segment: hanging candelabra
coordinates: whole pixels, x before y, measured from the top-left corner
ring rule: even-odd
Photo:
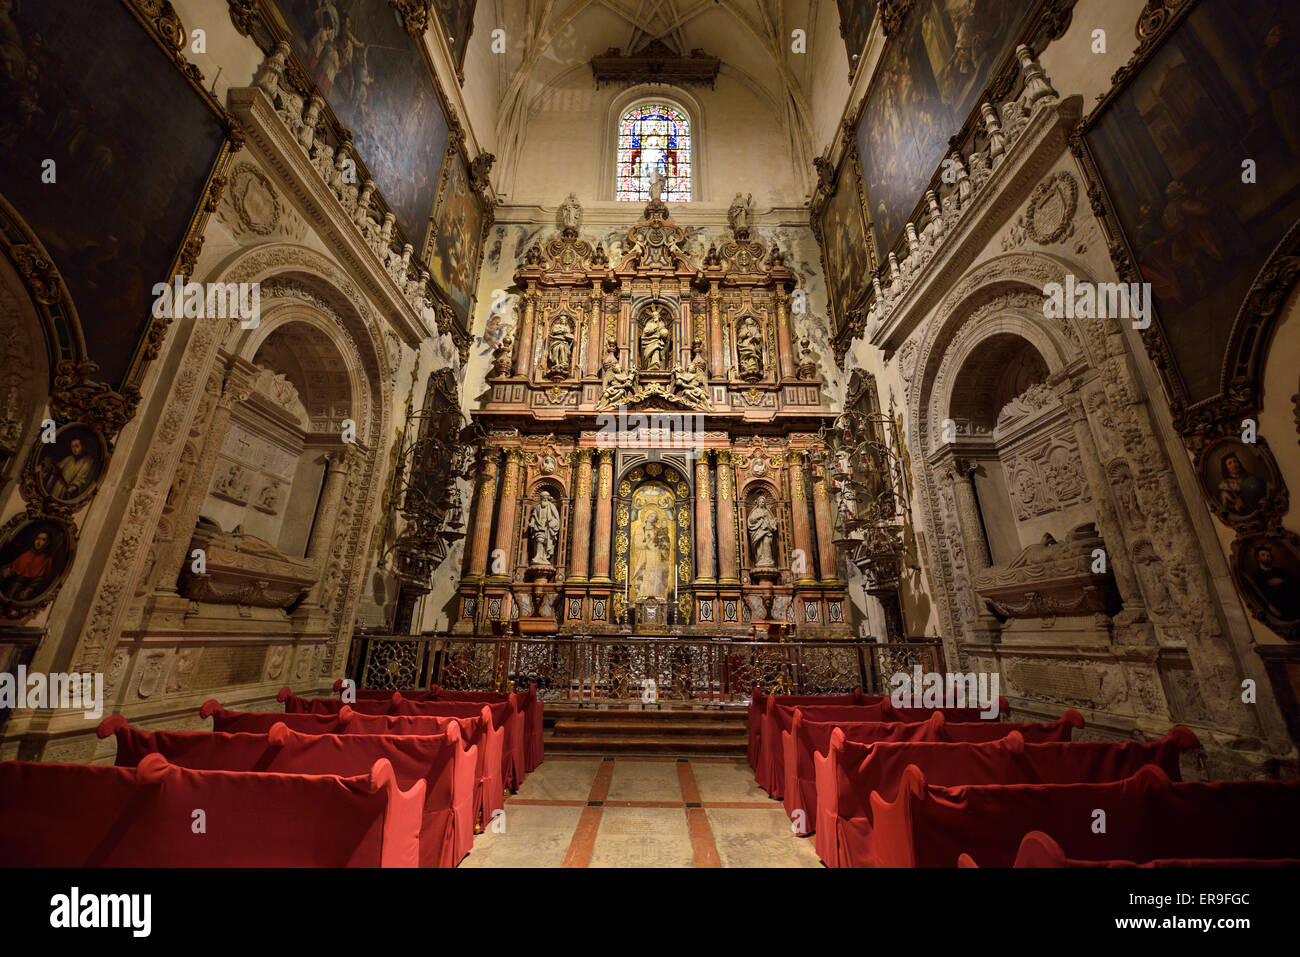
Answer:
[[[907,506],[905,473],[901,454],[902,444],[892,417],[880,412],[850,410],[839,415],[829,429],[824,427],[819,433],[825,452],[829,477],[836,494],[835,545],[864,578],[864,589],[879,600],[883,608],[888,640],[902,640],[903,629],[898,590],[905,560],[904,521]]]

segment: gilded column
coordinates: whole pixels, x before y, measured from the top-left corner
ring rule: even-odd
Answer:
[[[812,529],[809,520],[809,509],[802,453],[793,451],[788,454],[787,463],[787,472],[790,489],[791,519],[795,550],[801,555],[795,557],[796,562],[802,557],[802,567],[796,571],[796,582],[800,585],[817,583],[814,577]]]
[[[595,525],[590,534],[593,540],[593,573],[591,582],[610,583],[610,543],[612,532],[612,502],[613,450],[603,449],[599,451],[599,464],[595,518]]]
[[[520,449],[512,448],[506,450],[506,463],[502,481],[501,496],[497,514],[498,525],[495,546],[506,566],[502,574],[495,574],[491,577],[508,578],[511,574],[511,555],[513,546],[519,482],[519,470],[523,457]]]
[[[519,377],[527,377],[532,363],[534,319],[536,301],[537,297],[532,282],[528,291],[524,296],[525,306],[520,328],[517,332],[516,339],[516,350],[514,358],[514,376]]]
[[[714,583],[712,499],[710,493],[709,466],[705,452],[698,452],[695,471],[696,482],[695,513],[696,583]]]
[[[469,548],[465,576],[470,579],[482,578],[486,574],[493,512],[496,496],[498,461],[498,449],[485,448],[473,510],[473,537]]]
[[[710,375],[715,378],[721,378],[724,374],[724,351],[722,330],[721,297],[717,290],[717,285],[715,281],[708,297],[710,320]]]
[[[723,584],[739,584],[739,576],[737,546],[735,488],[730,451],[722,451],[718,453],[717,478],[717,506],[719,582]]]
[[[776,293],[774,297],[776,305],[777,320],[778,347],[780,354],[780,368],[782,378],[795,378],[795,365],[790,323],[789,308],[790,296],[782,289]]]
[[[592,476],[591,449],[579,448],[573,454],[576,469],[575,490],[572,514],[571,551],[567,581],[583,581],[587,579],[591,523],[591,480]]]
[[[840,583],[837,552],[834,542],[835,534],[833,505],[831,499],[828,479],[824,462],[814,464],[814,480],[813,503],[818,543],[818,557],[823,582]]]

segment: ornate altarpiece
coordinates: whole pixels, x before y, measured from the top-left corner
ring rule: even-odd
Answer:
[[[797,356],[791,334],[790,293],[799,283],[780,250],[752,239],[743,217],[698,260],[684,249],[685,235],[663,203],[652,199],[613,257],[580,236],[575,221],[527,251],[511,288],[521,299],[515,333],[495,355],[484,402],[472,418],[486,437],[477,451],[478,472],[466,557],[453,615],[454,633],[650,634],[765,635],[774,624],[808,637],[846,636],[845,587],[834,544],[833,510],[817,430],[831,420],[808,348]],[[760,552],[750,547],[750,520],[771,534]],[[559,513],[559,534],[549,537],[551,502]],[[533,534],[552,546],[538,552]]]

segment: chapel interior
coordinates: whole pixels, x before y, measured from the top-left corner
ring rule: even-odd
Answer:
[[[922,699],[922,675],[969,675],[1025,749],[1094,747],[1098,768],[1141,751],[1141,770],[1061,777],[1057,816],[1083,780],[1240,789],[1270,840],[1239,832],[1197,848],[1116,839],[1094,857],[1045,825],[1010,830],[1003,860],[915,810],[913,864],[1300,858],[1300,524],[1288,488],[1300,484],[1300,46],[1300,6],[1265,0],[239,0],[0,0],[0,860],[23,861],[27,830],[167,775],[242,774],[181,734],[258,733],[291,750],[313,721],[439,719],[440,746],[454,750],[480,734],[470,812],[450,798],[445,846],[419,841],[421,867],[901,866],[859,834],[875,804],[959,782],[921,757],[849,811],[856,723],[934,721],[947,743],[976,702]],[[304,798],[322,823],[371,813]],[[889,704],[900,674],[916,699]]]

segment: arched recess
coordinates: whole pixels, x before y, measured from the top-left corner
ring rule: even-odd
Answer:
[[[739,524],[741,535],[741,580],[747,580],[749,572],[755,568],[755,556],[751,544],[749,532],[750,517],[759,496],[765,497],[767,507],[778,521],[773,544],[773,558],[775,566],[785,577],[791,566],[790,555],[790,536],[791,518],[788,507],[775,484],[768,480],[751,478],[739,488],[739,499],[741,510]]]
[[[542,492],[547,493],[558,514],[559,528],[555,538],[554,550],[550,564],[557,569],[556,577],[562,579],[568,567],[571,513],[570,497],[563,484],[555,477],[543,477],[534,481],[528,488],[528,494],[522,503],[519,529],[517,566],[522,570],[531,565],[534,552],[533,542],[528,533],[533,514],[541,502]]]
[[[672,619],[687,622],[692,600],[690,587],[694,579],[694,541],[691,485],[688,476],[671,463],[642,461],[625,469],[617,485],[613,535],[614,574],[613,621],[621,621],[626,609],[645,596],[666,599],[672,606]]]
[[[330,674],[354,619],[383,477],[383,450],[392,431],[392,378],[381,325],[367,299],[334,262],[311,250],[290,244],[271,244],[239,252],[204,277],[209,282],[260,284],[260,317],[250,329],[229,322],[204,363],[213,379],[212,402],[201,403],[173,481],[148,580],[159,594],[175,593],[201,603],[200,617],[221,618],[201,608],[238,598],[248,604],[249,593],[192,580],[186,558],[193,540],[202,537],[224,543],[234,565],[271,561],[302,587],[254,597],[282,614],[264,618],[272,631],[326,638],[320,656],[302,667]]]
[[[908,368],[910,348],[903,349],[902,371],[908,390],[909,418],[915,425],[915,442],[922,452],[915,475],[921,505],[936,538],[931,579],[941,591],[949,618],[944,630],[949,634],[968,634],[975,623],[993,621],[973,591],[975,575],[992,565],[1008,562],[1047,532],[1060,541],[1071,526],[1089,521],[1086,507],[1055,515],[1055,508],[1029,515],[1021,504],[1017,480],[1022,461],[1037,457],[1033,476],[1042,485],[1049,477],[1072,495],[1070,507],[1093,499],[1068,414],[1047,380],[1086,363],[1090,357],[1084,337],[1072,320],[1045,317],[1043,287],[1072,273],[1078,282],[1091,281],[1083,271],[1044,254],[1016,253],[989,260],[958,282],[926,324],[916,346],[915,362]]]

